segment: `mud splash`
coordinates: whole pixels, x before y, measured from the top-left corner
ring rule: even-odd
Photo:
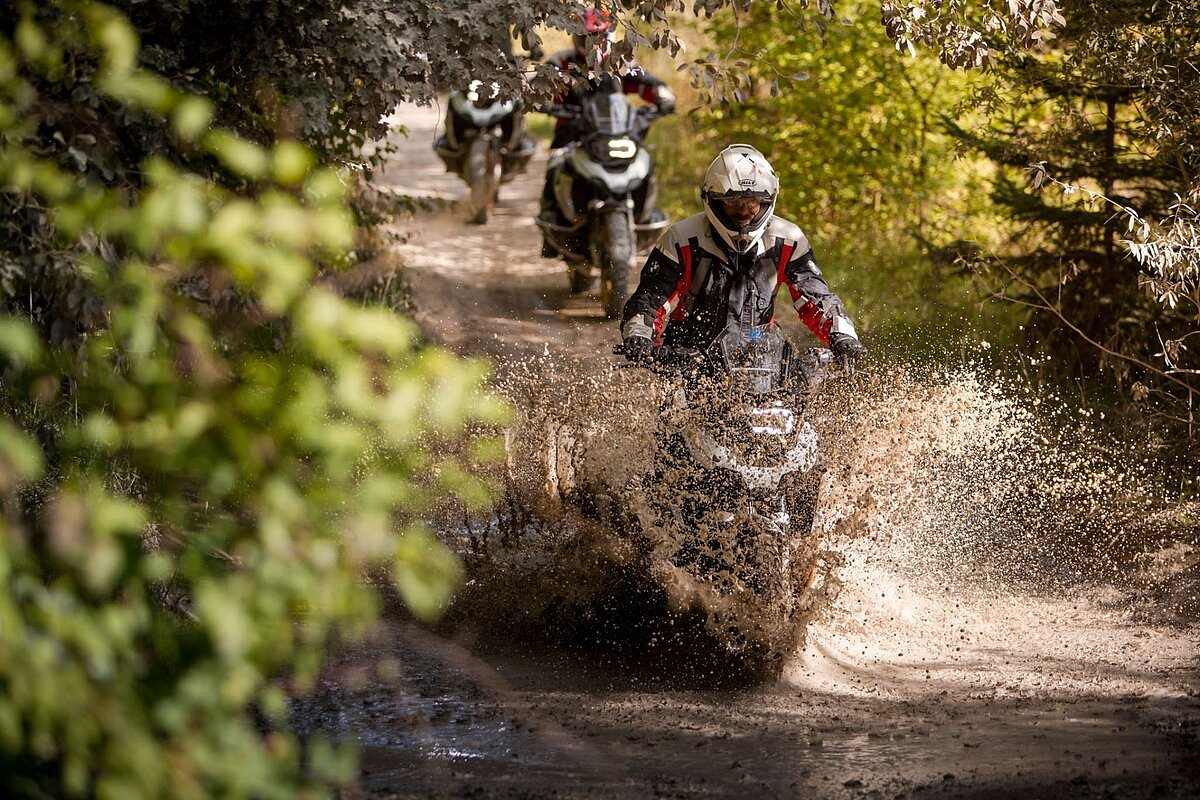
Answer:
[[[961,369],[935,372],[902,368],[872,382],[866,391],[845,398],[843,417],[830,428],[831,462],[841,469],[830,481],[823,518],[828,536],[848,540],[870,537],[881,556],[962,591],[992,585],[1055,594],[1071,593],[1081,586],[1107,585],[1131,596],[1161,595],[1157,614],[1192,619],[1200,608],[1182,587],[1163,593],[1166,571],[1155,578],[1145,567],[1195,550],[1199,528],[1192,508],[1164,488],[1147,443],[1121,439],[1092,412],[970,363]],[[1187,557],[1175,558],[1176,576],[1188,570]]]
[[[1155,487],[1151,464],[1133,461],[1128,445],[1103,438],[1090,415],[971,365],[950,372],[902,368],[834,383],[809,406],[808,417],[822,438],[827,468],[820,485],[812,536],[805,541],[803,558],[820,568],[820,579],[770,603],[744,590],[731,573],[701,575],[680,565],[679,554],[697,533],[661,511],[711,500],[690,476],[656,472],[656,449],[674,385],[643,370],[612,368],[612,359],[547,355],[505,363],[498,385],[518,410],[519,420],[506,432],[505,501],[489,518],[469,522],[470,609],[504,608],[526,627],[577,631],[601,626],[605,645],[629,635],[662,638],[662,624],[693,637],[702,628],[710,645],[753,664],[765,643],[770,654],[800,657],[810,625],[845,615],[845,608],[832,605],[843,583],[854,589],[883,580],[986,609],[1005,597],[1062,597],[1086,591],[1104,605],[1158,618],[1196,619],[1196,529],[1163,524],[1171,508],[1179,519],[1179,505]],[[774,556],[753,550],[772,543],[747,541],[710,520],[703,538],[749,564]],[[1009,605],[1012,615],[1035,603]]]

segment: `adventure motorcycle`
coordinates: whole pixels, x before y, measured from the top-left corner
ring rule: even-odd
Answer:
[[[660,113],[650,104],[635,109],[622,92],[600,92],[587,97],[582,106],[557,108],[549,112],[579,126],[578,140],[553,156],[548,168],[555,206],[535,218],[547,246],[565,260],[571,292],[585,292],[599,276],[603,309],[609,318],[618,318],[637,281],[637,266],[671,222],[656,206],[657,186],[652,157],[642,142],[650,124]]]
[[[515,175],[524,172],[537,145],[526,135],[523,114],[517,102],[500,101],[492,87],[485,86],[481,81],[473,81],[466,92],[456,91],[451,93],[445,135],[436,141],[435,149],[448,171],[460,175],[470,188],[471,221],[478,224],[486,223],[493,210],[501,184],[511,181]]]
[[[633,509],[636,519],[623,526],[642,539],[652,579],[666,587],[676,608],[705,613],[708,630],[737,658],[758,672],[777,672],[786,654],[802,640],[804,627],[823,597],[837,590],[830,571],[833,557],[818,550],[812,535],[815,504],[825,467],[820,438],[805,416],[810,395],[824,381],[833,357],[828,349],[814,347],[798,357],[774,324],[745,329],[729,328],[706,352],[658,347],[647,367],[675,379],[673,401],[664,412],[656,446],[655,471],[644,479]]]

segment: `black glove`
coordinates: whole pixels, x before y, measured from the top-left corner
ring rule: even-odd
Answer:
[[[630,335],[624,339],[624,343],[623,354],[628,361],[636,363],[645,363],[651,361],[653,357],[653,344],[651,340],[645,336],[635,335]]]
[[[854,337],[845,333],[833,333],[830,337],[830,349],[838,366],[848,369],[854,369],[861,358],[867,354],[867,349]]]

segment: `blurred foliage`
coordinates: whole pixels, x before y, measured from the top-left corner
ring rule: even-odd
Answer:
[[[475,503],[487,495],[470,462],[442,456],[467,426],[501,421],[504,406],[481,390],[483,366],[415,345],[413,325],[384,309],[363,308],[311,283],[318,262],[339,258],[355,236],[345,175],[320,166],[310,149],[287,138],[265,146],[210,122],[223,106],[177,88],[139,63],[138,37],[119,12],[85,0],[59,0],[0,13],[0,202],[5,212],[0,257],[0,609],[0,795],[7,797],[317,797],[353,775],[349,753],[318,741],[298,742],[289,732],[287,695],[312,686],[330,643],[365,633],[379,612],[380,598],[364,576],[384,567],[415,614],[430,618],[445,604],[458,574],[457,560],[421,525],[434,499],[449,492]]]

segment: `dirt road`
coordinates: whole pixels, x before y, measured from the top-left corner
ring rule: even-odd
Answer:
[[[396,620],[364,651],[347,658],[301,715],[310,727],[359,744],[365,754],[360,793],[372,797],[819,797],[1147,798],[1200,796],[1198,628],[1188,617],[1156,615],[1116,588],[1081,582],[1068,592],[1034,591],[1028,583],[1009,584],[952,557],[928,555],[955,535],[954,513],[985,515],[993,511],[958,501],[957,511],[928,510],[921,535],[900,529],[844,541],[843,590],[778,683],[764,686],[694,686],[689,663],[647,662],[626,654],[548,645],[538,637],[518,642],[477,627],[444,639]],[[457,351],[497,358],[501,372],[551,352],[597,363],[618,332],[601,317],[595,297],[570,297],[561,262],[538,258],[539,237],[532,222],[545,156],[524,177],[503,189],[495,219],[485,226],[466,225],[460,211],[419,216],[402,250],[420,323],[434,340]],[[435,110],[407,108],[396,117],[410,133],[381,182],[419,194],[462,199],[466,187],[445,173],[431,148],[438,119]],[[1195,571],[1195,549],[1177,555]],[[913,492],[933,478],[914,472]]]

